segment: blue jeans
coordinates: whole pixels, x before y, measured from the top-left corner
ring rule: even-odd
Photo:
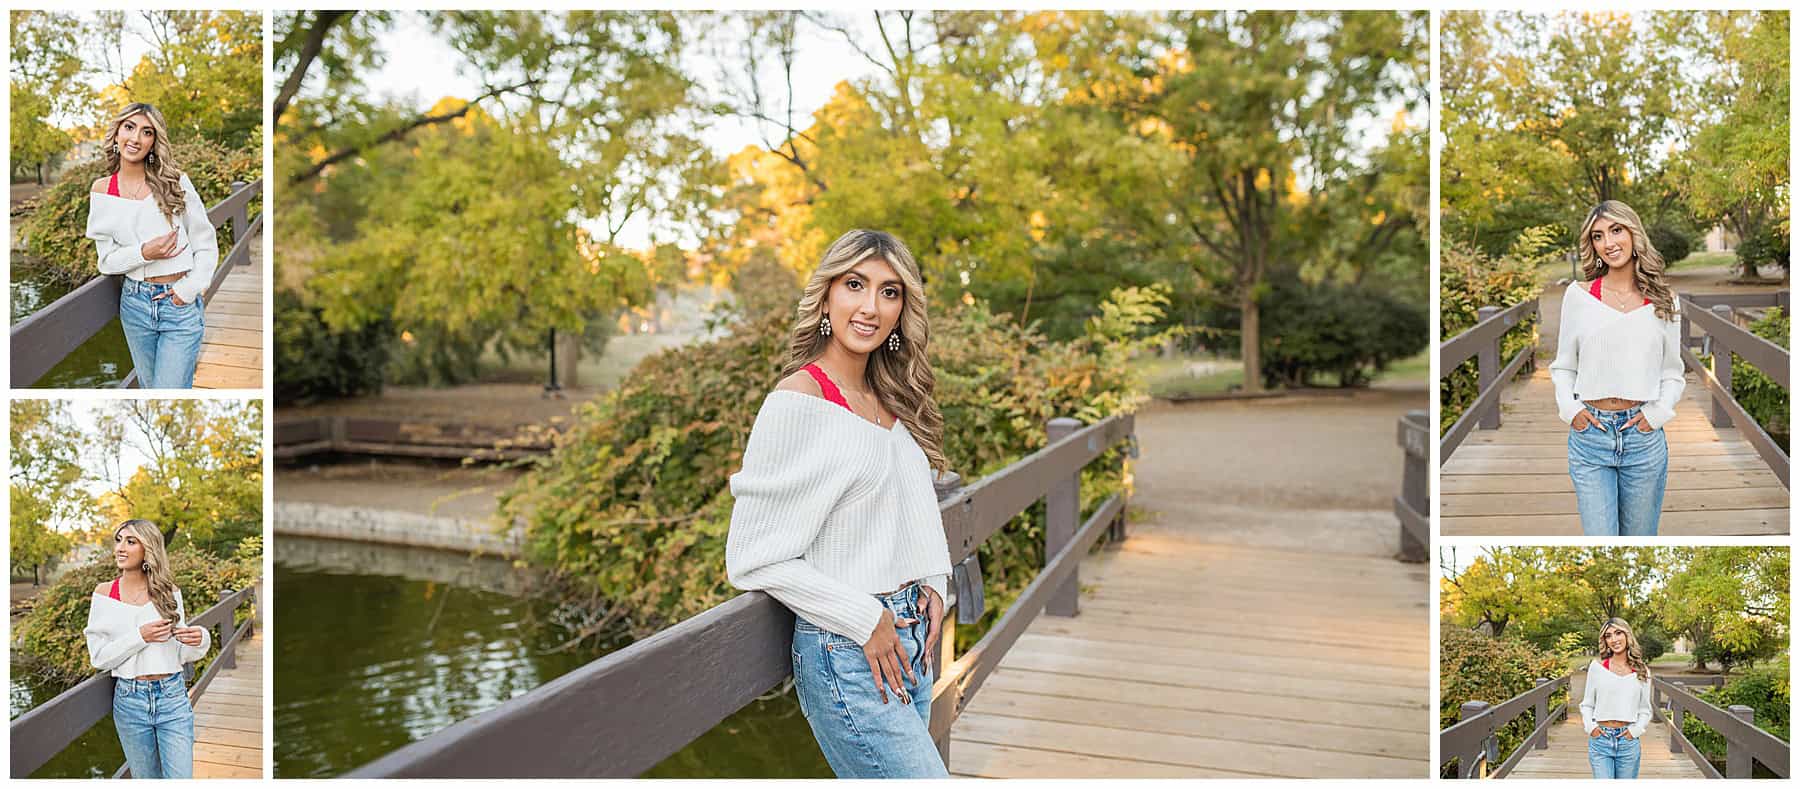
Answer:
[[[1637,406],[1616,412],[1583,406],[1598,424],[1570,430],[1568,438],[1569,473],[1575,490],[1584,536],[1656,536],[1667,478],[1668,450],[1666,436],[1661,428],[1646,433],[1623,424],[1641,411]]]
[[[1590,736],[1588,742],[1588,755],[1593,779],[1637,779],[1641,753],[1641,739],[1624,737],[1628,728],[1600,726],[1601,736]]]
[[[894,614],[896,621],[907,618],[922,620],[916,624],[896,629],[917,681],[905,684],[912,704],[904,703],[890,691],[886,705],[880,700],[862,645],[847,637],[828,632],[801,617],[796,617],[792,651],[793,670],[801,708],[832,770],[840,778],[948,778],[947,771],[928,729],[932,686],[931,659],[924,648],[928,625],[920,607],[924,587],[915,583],[878,599]]]
[[[191,778],[193,770],[194,718],[182,672],[160,680],[115,679],[113,705],[114,723],[133,779]]]
[[[120,316],[133,364],[143,389],[191,389],[204,332],[203,297],[177,307],[170,298],[171,285],[147,283],[126,278],[123,282],[120,304]]]

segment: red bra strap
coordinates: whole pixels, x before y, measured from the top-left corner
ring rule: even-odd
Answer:
[[[118,174],[114,171],[109,180],[107,194],[114,196],[121,196],[118,186]],[[115,598],[117,597],[115,588]]]
[[[809,363],[802,368],[818,383],[825,399],[841,406],[848,410],[852,410],[837,387],[823,371],[814,364]]]
[[[113,599],[122,601],[120,593],[120,579],[115,579],[112,584],[110,589],[109,596]]]
[[[1596,278],[1588,290],[1594,298],[1603,301],[1601,285],[1601,279]],[[1644,302],[1646,304],[1650,303],[1649,299],[1645,297]]]

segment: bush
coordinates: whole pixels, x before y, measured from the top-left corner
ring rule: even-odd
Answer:
[[[1753,722],[1757,727],[1785,741],[1790,739],[1791,688],[1789,680],[1789,668],[1784,660],[1776,664],[1744,672],[1720,687],[1700,690],[1695,695],[1715,706],[1726,709],[1733,705],[1745,705],[1754,709]],[[1690,715],[1684,715],[1683,734],[1713,762],[1722,766],[1726,756],[1726,741],[1720,734]]]
[[[41,591],[31,612],[14,629],[19,658],[47,681],[70,686],[93,674],[84,635],[93,588],[118,576],[110,552],[104,552],[88,564],[68,570],[52,584]],[[183,543],[170,548],[170,561],[190,619],[222,600],[224,590],[239,590],[256,584],[261,572],[261,537],[252,537],[240,544],[235,558],[223,559]],[[196,671],[202,671],[217,654],[215,637],[215,652],[196,664]],[[249,615],[248,608],[240,608],[237,623]]]
[[[1774,265],[1786,270],[1788,266],[1790,243],[1790,238],[1786,233],[1771,225],[1741,240],[1736,250],[1736,255],[1743,273],[1747,276],[1757,275],[1760,267],[1766,265]]]
[[[1649,228],[1648,234],[1651,245],[1661,254],[1666,265],[1672,265],[1688,257],[1691,253],[1693,242],[1689,235],[1674,227],[1667,225],[1660,225]]]
[[[25,223],[21,231],[27,252],[57,280],[69,285],[76,285],[98,274],[97,252],[93,242],[85,237],[92,181],[106,174],[104,162],[97,159],[70,169],[57,184],[43,194],[39,207]],[[253,182],[261,175],[261,149],[233,150],[202,140],[193,140],[177,147],[178,159],[202,199],[210,206],[229,196],[231,181]],[[222,223],[216,229],[221,258],[229,251],[232,242],[228,225]],[[254,217],[260,209],[260,198],[250,205],[250,216]]]
[[[1339,387],[1365,385],[1391,362],[1419,353],[1429,342],[1428,320],[1425,309],[1369,287],[1324,283],[1308,285],[1291,273],[1272,278],[1276,283],[1262,302],[1263,327],[1261,340],[1264,385],[1271,388],[1306,386],[1316,375],[1335,375]]]
[[[1509,307],[1523,301],[1539,298],[1540,290],[1534,264],[1529,260],[1514,257],[1490,258],[1481,252],[1453,244],[1446,244],[1440,257],[1440,303],[1441,337],[1446,341],[1478,323],[1477,309],[1484,306]],[[1471,358],[1443,376],[1440,384],[1441,430],[1447,430],[1476,397],[1478,384],[1477,361]],[[1539,317],[1535,316],[1515,327],[1502,340],[1502,364],[1508,363],[1517,352],[1536,345]],[[1521,370],[1521,375],[1529,373],[1535,364],[1527,364]]]
[[[1732,396],[1784,451],[1789,448],[1791,431],[1788,390],[1757,368],[1734,354],[1732,360]],[[1755,335],[1785,348],[1789,347],[1790,316],[1777,307],[1769,309],[1763,316],[1749,325],[1749,330]],[[1711,364],[1711,357],[1710,353],[1700,357],[1703,363]]]
[[[604,635],[609,628],[641,636],[724,601],[736,593],[725,580],[724,549],[732,502],[728,487],[761,401],[777,381],[791,323],[791,305],[744,324],[719,339],[663,351],[644,360],[614,391],[582,406],[551,457],[526,461],[531,470],[500,498],[501,521],[526,523],[529,561],[551,570],[571,598],[585,601],[588,633]],[[1089,325],[1087,338],[1056,344],[979,304],[934,315],[931,355],[950,468],[969,482],[1045,445],[1045,420],[1066,415],[1090,423],[1132,407],[1140,396],[1126,359],[1142,343],[1128,336],[1160,315],[1160,292],[1121,291]],[[981,557],[990,619],[1013,599],[1042,565],[1040,504],[983,543]],[[1083,507],[1090,507],[1121,487],[1115,458],[1102,457],[1083,474]]]
[[[1439,652],[1440,688],[1439,730],[1458,722],[1462,703],[1481,700],[1495,706],[1535,687],[1537,678],[1562,678],[1570,673],[1564,658],[1516,640],[1492,638],[1462,627],[1448,626],[1441,629]],[[1534,711],[1527,710],[1496,733],[1502,760],[1511,754],[1536,726]],[[1566,687],[1552,695],[1549,708],[1569,700]],[[1443,777],[1455,777],[1457,763],[1452,759],[1443,766]]]
[[[291,291],[278,289],[275,294],[274,341],[274,398],[277,406],[380,391],[389,354],[391,327],[387,321],[372,322],[352,331],[334,332],[323,321],[321,311],[304,304],[300,296]]]

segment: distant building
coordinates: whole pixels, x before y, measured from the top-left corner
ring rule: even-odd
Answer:
[[[1706,232],[1704,239],[1704,249],[1708,252],[1730,252],[1734,251],[1739,242],[1737,235],[1721,225],[1716,225]]]

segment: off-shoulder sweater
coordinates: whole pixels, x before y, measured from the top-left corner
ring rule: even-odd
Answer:
[[[1633,738],[1641,739],[1654,715],[1650,682],[1640,680],[1635,672],[1624,676],[1618,675],[1595,660],[1588,665],[1584,694],[1580,707],[1584,733],[1591,733],[1601,720],[1631,721],[1628,728]]]
[[[165,641],[152,643],[144,641],[139,629],[142,625],[162,618],[152,602],[133,605],[96,592],[92,597],[88,622],[84,632],[93,667],[110,672],[113,677],[132,678],[148,675],[179,673],[184,665],[204,657],[211,648],[211,636],[207,629],[201,628],[201,643],[195,647],[182,644],[172,635]],[[184,605],[180,591],[176,590],[177,626],[187,626]]]
[[[1672,418],[1685,385],[1679,320],[1663,320],[1656,315],[1654,306],[1648,303],[1628,312],[1620,312],[1591,295],[1588,283],[1572,282],[1564,293],[1556,359],[1550,364],[1550,376],[1554,384],[1558,415],[1564,423],[1571,422],[1583,407],[1581,400],[1616,398],[1642,401],[1641,411],[1651,428],[1660,428]],[[1672,306],[1678,315],[1681,303],[1676,299]]]
[[[875,597],[918,579],[944,597],[950,568],[948,548],[928,460],[900,419],[888,430],[824,399],[800,392],[776,390],[765,397],[748,440],[740,470],[729,478],[734,501],[725,555],[730,584],[742,590],[763,590],[807,620],[828,631],[865,644],[880,621],[884,607]]]
[[[101,192],[91,192],[86,237],[95,241],[98,252],[100,273],[108,275],[121,274],[135,280],[186,272],[187,276],[173,283],[173,289],[183,302],[191,302],[205,291],[216,271],[219,255],[214,227],[206,215],[206,207],[188,177],[183,173],[179,181],[186,197],[185,211],[173,223],[164,216],[153,195],[134,200]],[[173,230],[178,231],[177,254],[165,259],[146,261],[142,253],[142,244]]]

